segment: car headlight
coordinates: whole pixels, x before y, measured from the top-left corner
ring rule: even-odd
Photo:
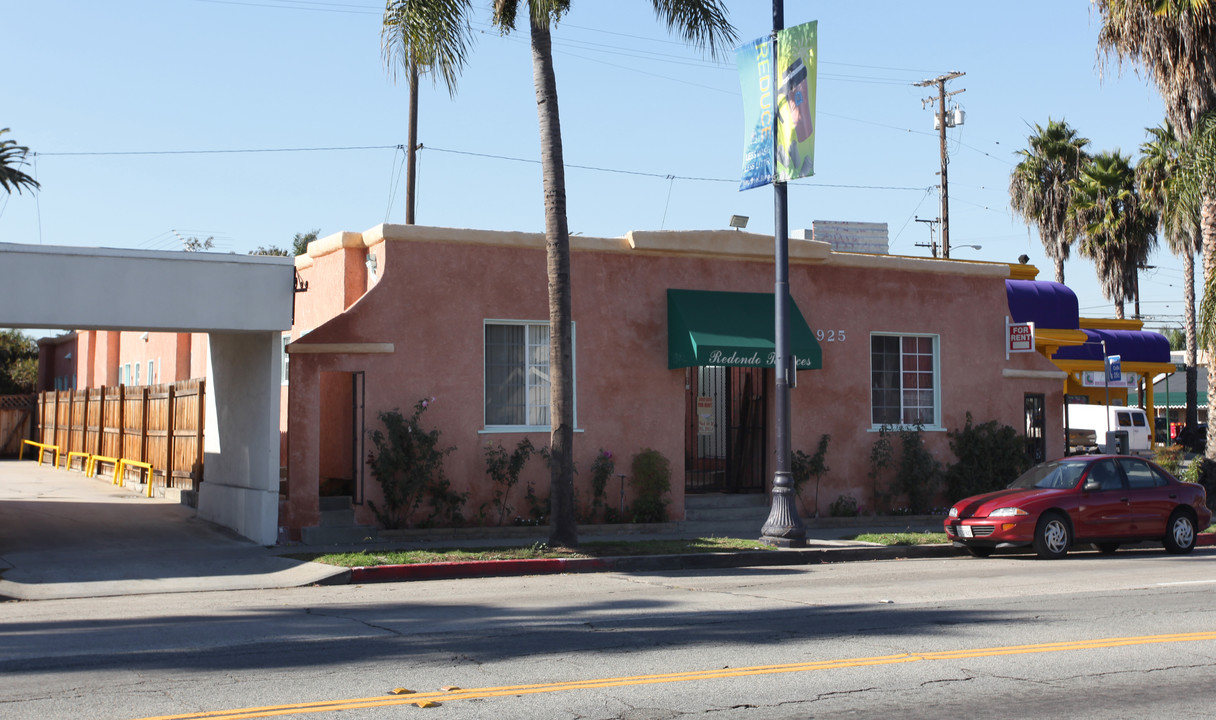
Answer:
[[[956,507],[952,507],[949,511],[949,517],[954,518],[958,517],[959,513],[958,509]]]
[[[989,514],[989,517],[998,517],[1021,516],[1028,515],[1027,511],[1020,508],[1012,507],[1001,507]]]

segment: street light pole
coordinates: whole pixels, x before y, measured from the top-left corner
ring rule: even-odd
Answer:
[[[791,473],[791,443],[790,376],[796,369],[791,359],[789,319],[788,212],[786,183],[774,179],[775,219],[775,358],[774,362],[776,431],[776,469],[774,475],[769,516],[762,528],[761,541],[771,545],[786,547],[806,547],[806,529],[798,515],[794,500],[794,485]],[[777,33],[784,29],[783,0],[773,0],[773,31],[774,45],[772,57],[777,58]],[[775,139],[778,112],[773,117]]]

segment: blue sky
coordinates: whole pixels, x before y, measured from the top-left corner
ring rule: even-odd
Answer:
[[[44,185],[39,193],[0,197],[0,242],[178,250],[181,236],[214,236],[218,250],[244,253],[263,245],[289,246],[293,234],[318,228],[323,235],[405,220],[401,146],[407,141],[407,92],[387,74],[378,41],[383,5],[375,0],[177,0],[45,3],[8,1],[3,5],[10,70],[0,80],[0,126],[37,154],[29,170]],[[1048,280],[1053,272],[1035,232],[1011,216],[1007,178],[1034,124],[1061,117],[1092,141],[1091,149],[1137,154],[1147,127],[1161,123],[1162,107],[1156,91],[1130,68],[1100,70],[1096,53],[1097,17],[1084,0],[967,1],[826,3],[786,1],[786,25],[819,20],[816,176],[790,184],[790,228],[805,228],[815,220],[886,222],[893,253],[928,256],[929,229],[913,219],[937,217],[938,141],[919,81],[956,70],[967,74],[947,86],[966,113],[965,125],[949,130],[951,239],[955,258],[1012,261],[1025,252]],[[749,231],[773,232],[772,190],[738,191],[744,121],[733,55],[716,64],[671,37],[642,0],[581,0],[553,34],[572,232],[615,237],[632,230],[725,228],[731,214],[750,215]],[[527,32],[502,38],[488,23],[488,0],[476,0],[476,45],[455,97],[426,83],[420,102],[419,224],[527,231],[543,231],[537,123]],[[1142,281],[1142,310],[1150,327],[1182,322],[1181,262],[1162,247]],[[1065,271],[1086,316],[1113,316],[1113,305],[1101,297],[1092,264],[1074,254]],[[739,0],[727,3],[741,42],[771,30],[771,3]]]

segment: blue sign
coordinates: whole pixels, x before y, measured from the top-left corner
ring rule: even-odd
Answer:
[[[1113,355],[1106,358],[1106,379],[1110,382],[1119,382],[1122,380],[1121,369],[1121,355]]]

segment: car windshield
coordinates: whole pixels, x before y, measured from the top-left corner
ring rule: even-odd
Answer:
[[[1025,472],[1009,485],[1009,489],[1028,489],[1032,488],[1051,489],[1066,489],[1075,487],[1088,465],[1088,461],[1066,460],[1059,460],[1040,464]]]

